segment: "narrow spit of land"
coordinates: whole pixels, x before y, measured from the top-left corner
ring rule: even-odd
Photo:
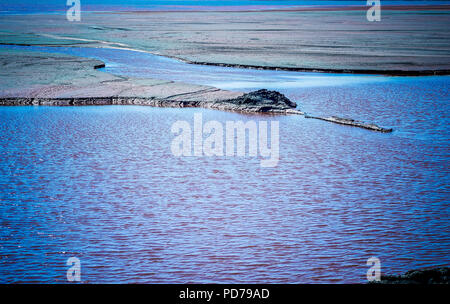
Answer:
[[[262,113],[276,115],[295,114],[310,118],[387,133],[393,130],[381,127],[375,124],[361,122],[351,119],[335,117],[319,117],[308,115],[297,109],[297,104],[278,92],[264,89],[249,93],[233,92],[208,86],[195,85],[154,79],[134,79],[101,72],[95,69],[105,66],[103,62],[91,59],[55,54],[15,51],[11,53],[0,52],[0,63],[4,68],[0,73],[3,77],[0,83],[0,105],[7,106],[30,105],[71,106],[94,105],[143,105],[157,107],[198,107],[229,111],[249,113]]]

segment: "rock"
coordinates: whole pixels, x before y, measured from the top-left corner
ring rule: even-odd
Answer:
[[[438,267],[440,268],[427,269],[411,270],[401,275],[390,275],[382,276],[380,281],[375,283],[382,284],[450,284],[450,267]]]
[[[326,117],[317,117],[313,116],[305,115],[305,118],[319,119],[320,120],[331,122],[344,125],[352,126],[379,132],[385,133],[389,133],[393,131],[393,129],[391,128],[387,128],[381,127],[375,124],[358,121],[353,119],[337,117],[336,116]]]
[[[234,104],[239,107],[246,108],[257,108],[256,112],[266,112],[284,110],[295,108],[298,105],[287,98],[287,97],[280,93],[276,91],[272,91],[265,89],[260,90],[248,93],[236,98],[224,101],[225,102]]]

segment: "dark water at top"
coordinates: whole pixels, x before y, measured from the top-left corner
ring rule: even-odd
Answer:
[[[152,11],[183,10],[187,11],[192,10],[233,10],[288,7],[303,6],[365,6],[367,1],[363,0],[272,0],[266,1],[260,0],[168,0],[85,0],[80,1],[82,11],[138,11],[147,10]],[[25,0],[8,0],[0,2],[0,14],[21,14],[64,13],[69,7],[64,0],[49,0],[45,1]],[[450,1],[426,0],[383,0],[381,5],[441,5],[450,4]]]
[[[81,259],[83,282],[190,282],[201,283],[218,282],[237,283],[364,282],[369,256],[379,257],[383,273],[399,273],[415,268],[450,264],[449,207],[449,77],[393,77],[252,71],[190,66],[172,68],[174,63],[140,53],[134,54],[113,50],[72,50],[81,55],[102,58],[107,64],[106,71],[136,76],[159,77],[164,74],[188,81],[213,84],[231,89],[249,90],[261,87],[277,88],[298,103],[300,108],[315,114],[334,114],[375,122],[396,129],[392,134],[384,134],[292,116],[280,117],[254,116],[200,109],[168,109],[131,106],[82,107],[0,107],[0,282],[66,282],[66,259],[74,255]],[[261,168],[256,157],[174,157],[169,149],[172,140],[171,125],[178,120],[192,122],[194,113],[203,113],[203,121],[254,120],[277,120],[280,124],[280,161],[276,168]]]

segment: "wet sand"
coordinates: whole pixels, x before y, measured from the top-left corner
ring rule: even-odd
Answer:
[[[35,98],[48,99],[81,98],[104,98],[113,96],[118,97],[128,98],[169,99],[176,102],[182,95],[184,100],[189,96],[199,101],[213,101],[240,97],[243,93],[226,91],[207,86],[196,85],[148,78],[142,79],[136,79],[122,76],[118,76],[96,70],[105,64],[99,60],[56,54],[20,51],[2,50],[0,54],[0,64],[3,68],[0,72],[0,98],[4,100],[8,98],[22,98],[26,99]]]
[[[144,12],[82,13],[82,22],[68,22],[63,15],[0,16],[0,44],[45,45],[79,45],[97,47],[113,46],[130,48],[182,59],[187,62],[253,68],[304,71],[338,72],[398,75],[433,75],[448,74],[450,69],[450,13],[448,6],[401,7],[382,7],[382,22],[367,22],[365,7],[325,8],[307,8],[278,11],[204,12]]]

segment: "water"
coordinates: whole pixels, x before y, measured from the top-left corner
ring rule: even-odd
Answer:
[[[74,255],[81,260],[83,282],[208,283],[361,283],[365,281],[367,259],[372,256],[380,258],[383,273],[399,273],[422,267],[450,265],[448,139],[449,77],[392,77],[256,71],[226,69],[219,73],[214,67],[200,67],[167,61],[166,68],[185,72],[163,71],[164,60],[137,53],[146,62],[141,77],[168,75],[199,83],[213,82],[228,88],[248,90],[271,84],[297,102],[300,108],[315,114],[334,114],[372,121],[396,129],[392,134],[384,134],[293,116],[280,117],[247,115],[200,109],[168,109],[133,106],[75,107],[0,107],[0,240],[0,282],[66,282],[66,259]],[[193,114],[201,112],[204,120],[278,120],[280,124],[280,162],[276,168],[261,168],[257,157],[174,157],[169,147],[173,138],[170,127],[177,120],[193,121]],[[108,49],[108,53],[90,54],[107,62],[106,70],[136,76],[138,69],[124,65],[135,61],[130,54]],[[78,52],[104,52],[104,50],[70,50]],[[151,57],[156,66],[148,67]]]
[[[305,6],[365,6],[367,1],[363,0],[351,0],[347,1],[339,0],[316,0],[312,1],[302,0],[283,0],[275,1],[253,0],[182,0],[154,0],[150,1],[146,0],[90,0],[81,2],[82,11],[137,11],[148,10],[152,11],[183,10],[211,10],[224,9],[229,10],[270,8],[268,9]],[[65,13],[68,7],[66,1],[56,0],[48,0],[43,3],[32,0],[18,0],[14,1],[3,1],[0,5],[0,14],[22,14]],[[426,0],[383,0],[382,5],[449,5],[450,1]]]

